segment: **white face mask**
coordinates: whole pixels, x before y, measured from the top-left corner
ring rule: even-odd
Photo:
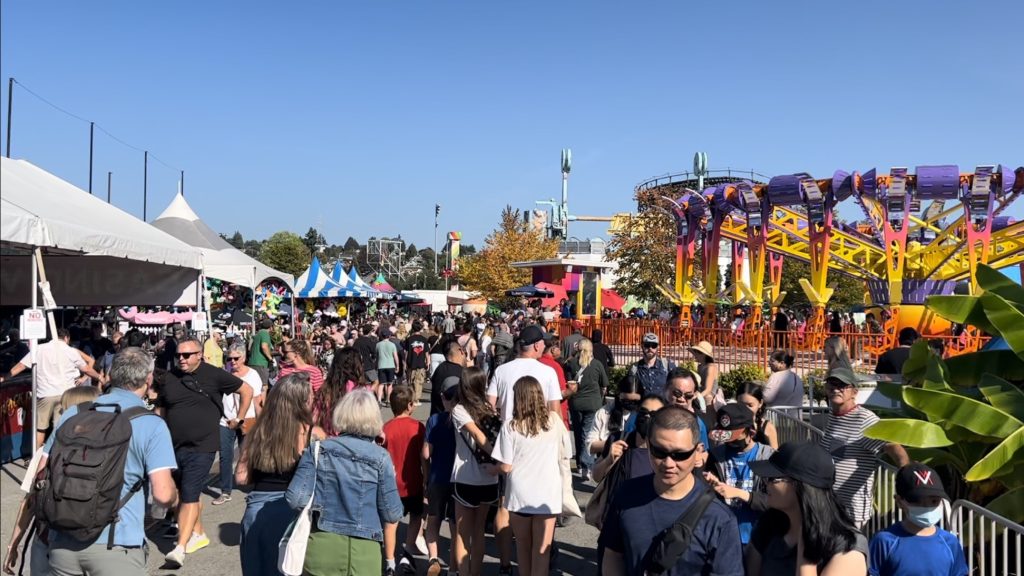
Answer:
[[[921,528],[927,528],[938,524],[942,518],[943,508],[942,504],[935,507],[926,507],[912,506],[908,505],[905,514],[905,518],[915,525]]]

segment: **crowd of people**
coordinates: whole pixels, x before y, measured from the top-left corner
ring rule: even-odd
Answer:
[[[574,519],[573,483],[595,486],[584,519],[601,530],[591,556],[601,574],[967,574],[962,546],[939,526],[945,495],[937,472],[910,460],[902,446],[867,439],[863,432],[879,418],[856,402],[856,375],[845,365],[832,366],[825,380],[829,411],[821,444],[782,443],[766,410],[801,405],[805,388],[785,350],[772,352],[767,382],[745,382],[727,399],[711,343],[690,343],[696,369],[689,370],[662,356],[659,336],[650,332],[639,339],[640,357],[613,383],[616,359],[598,331],[574,323],[564,339],[550,329],[544,314],[517,313],[494,315],[388,316],[307,324],[293,337],[265,318],[248,338],[213,332],[201,340],[178,328],[152,347],[127,334],[111,344],[105,365],[71,345],[65,331],[14,367],[12,373],[35,367],[41,387],[35,422],[40,446],[23,487],[26,492],[3,568],[12,572],[20,552],[36,574],[142,574],[146,572],[145,516],[161,519],[172,545],[164,566],[177,569],[210,544],[201,496],[219,458],[219,492],[208,504],[222,507],[240,486],[248,492],[241,521],[240,572],[245,575],[278,574],[279,548],[291,523],[308,511],[313,527],[304,543],[304,574],[482,574],[488,533],[494,536],[501,574],[546,575],[559,564],[554,532]],[[904,520],[868,540],[863,531],[873,512],[873,473],[880,453],[899,466],[895,504],[904,510]],[[88,467],[117,469],[117,485],[104,485]],[[122,431],[119,443],[97,437],[99,429]],[[426,422],[413,417],[421,401],[430,403]],[[90,448],[108,456],[102,465],[87,455]],[[445,524],[451,537],[447,551],[440,535]]]

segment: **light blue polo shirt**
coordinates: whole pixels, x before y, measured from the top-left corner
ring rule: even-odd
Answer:
[[[163,419],[155,415],[143,415],[132,420],[132,436],[125,466],[125,479],[120,497],[125,496],[136,482],[153,472],[164,469],[176,469],[176,461],[169,431]],[[146,504],[144,491],[140,489],[120,511],[120,519],[115,528],[114,545],[138,548],[145,543],[144,521]],[[123,410],[136,406],[144,407],[143,401],[133,393],[120,388],[111,388],[108,393],[99,397],[95,402],[102,404],[119,404]],[[71,537],[51,530],[51,546],[60,546],[62,542],[73,543],[79,542]],[[72,406],[62,415],[57,428],[77,412],[77,406]],[[109,526],[96,539],[97,544],[107,544]],[[49,454],[56,435],[54,432],[43,447],[44,453]],[[109,410],[100,406],[99,410]]]

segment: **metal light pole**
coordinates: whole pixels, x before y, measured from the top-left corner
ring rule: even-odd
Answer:
[[[704,188],[704,181],[705,177],[708,173],[708,157],[706,152],[697,152],[694,157],[693,166],[694,175],[697,177],[698,183],[698,192],[702,192]]]
[[[15,80],[12,76],[9,79],[8,102],[7,115],[6,147],[6,156],[10,159],[11,147],[11,128],[13,96],[13,87]]]
[[[561,204],[558,216],[558,223],[561,229],[563,239],[568,237],[568,179],[571,169],[571,149],[563,149],[561,152],[562,192]]]
[[[147,211],[148,189],[148,151],[144,151],[144,186],[143,191],[144,195],[143,202],[143,221],[147,221]]]
[[[111,201],[111,192],[112,176],[112,172],[108,171],[107,193],[107,197],[108,205]]]
[[[88,191],[90,195],[93,193],[92,187],[93,183],[93,172],[94,150],[94,122],[90,122],[89,156],[89,172]]]
[[[433,245],[434,251],[434,273],[436,277],[438,270],[438,265],[437,242],[438,220],[441,208],[441,204],[435,204],[435,218],[434,241]]]

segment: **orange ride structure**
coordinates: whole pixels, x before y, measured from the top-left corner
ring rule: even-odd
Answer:
[[[823,341],[826,334],[826,309],[833,291],[829,284],[829,271],[858,278],[865,283],[865,305],[887,311],[880,348],[891,347],[900,328],[911,325],[924,335],[948,333],[949,323],[928,313],[923,305],[928,295],[953,293],[956,284],[966,282],[976,291],[975,271],[981,262],[1000,268],[1024,264],[1024,224],[1001,214],[1024,192],[1024,168],[984,165],[962,174],[957,165],[917,166],[913,172],[899,166],[882,175],[873,168],[865,173],[837,171],[828,179],[816,179],[806,172],[765,178],[755,174],[705,170],[700,173],[700,153],[694,171],[651,179],[636,186],[637,197],[655,197],[653,208],[670,212],[676,224],[675,282],[658,288],[680,307],[681,328],[692,327],[692,306],[698,302],[705,308],[704,322],[714,322],[719,270],[719,252],[724,240],[731,240],[734,285],[725,288],[732,303],[751,307],[745,324],[752,334],[764,326],[763,310],[767,301],[774,310],[785,295],[780,290],[784,260],[789,257],[809,263],[812,277],[799,280],[812,308],[806,332]],[[837,205],[852,197],[867,218],[856,226],[838,222],[835,216]],[[979,346],[976,333],[965,339],[967,349]],[[695,275],[696,258],[702,258],[702,278]],[[742,275],[744,259],[749,261],[749,278]]]

